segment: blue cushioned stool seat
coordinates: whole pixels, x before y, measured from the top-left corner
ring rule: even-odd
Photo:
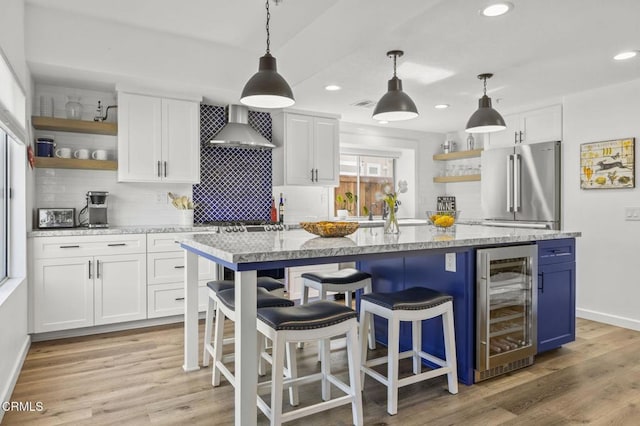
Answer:
[[[290,307],[294,306],[294,301],[276,296],[272,294],[264,288],[259,287],[257,290],[257,308],[280,307]],[[217,294],[218,300],[228,308],[235,311],[235,288],[229,288],[229,289],[218,291]]]
[[[391,310],[419,310],[431,308],[453,300],[452,296],[428,288],[416,287],[412,287],[401,291],[389,293],[372,293],[362,295],[361,299],[365,300]]]
[[[258,309],[258,318],[275,330],[308,330],[326,327],[337,324],[357,316],[356,312],[348,307],[327,301],[319,301],[314,303],[286,308],[266,308]]]
[[[303,273],[301,277],[320,283],[343,284],[351,284],[371,278],[370,274],[351,268],[344,269],[332,272],[311,272]]]

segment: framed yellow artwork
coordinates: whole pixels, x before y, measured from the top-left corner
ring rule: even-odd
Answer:
[[[635,138],[621,139],[581,144],[580,151],[580,185],[582,189],[610,189],[635,188]]]

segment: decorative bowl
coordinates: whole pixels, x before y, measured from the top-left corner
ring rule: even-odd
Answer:
[[[457,217],[460,211],[427,211],[427,218],[430,224],[435,226],[438,228],[448,228],[454,225],[457,219]]]
[[[308,232],[321,237],[342,237],[351,234],[357,230],[360,225],[356,222],[343,222],[321,221],[319,222],[300,222],[301,227]]]

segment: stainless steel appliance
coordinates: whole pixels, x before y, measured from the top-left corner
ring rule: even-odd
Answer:
[[[51,228],[71,228],[75,227],[75,208],[39,208],[37,211],[38,228],[42,229]]]
[[[107,211],[107,202],[108,192],[100,191],[88,191],[86,195],[87,203],[86,209],[87,213],[87,226],[90,228],[108,228]]]
[[[248,108],[243,105],[228,105],[225,109],[227,120],[227,124],[220,129],[217,133],[210,141],[213,146],[230,147],[237,147],[255,149],[272,149],[277,147],[251,127],[248,123]]]
[[[511,148],[484,150],[481,156],[482,173],[481,192],[481,201],[484,221],[486,225],[528,227],[548,229],[560,229],[561,143],[556,141],[526,145],[521,145]]]
[[[481,249],[477,251],[476,276],[476,357],[475,382],[480,381],[533,364],[537,348],[537,245],[529,245]]]

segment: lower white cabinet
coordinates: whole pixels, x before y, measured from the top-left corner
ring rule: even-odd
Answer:
[[[116,236],[43,237],[33,239],[32,286],[33,292],[34,332],[39,333],[143,319],[146,319],[146,243],[144,234]],[[56,250],[42,250],[43,247],[52,247]]]
[[[289,299],[294,300],[302,300],[302,291],[303,287],[302,282],[303,280],[301,276],[303,273],[310,272],[333,272],[339,269],[339,264],[326,264],[324,265],[314,265],[297,267],[287,268],[286,271],[286,286]],[[309,294],[309,298],[318,297],[319,293],[315,289],[310,289]]]
[[[181,283],[173,283],[169,284],[160,284],[148,286],[147,293],[147,314],[148,318],[154,318],[184,314],[184,285]],[[208,300],[208,288],[205,281],[199,282],[198,297],[199,311],[206,311]]]

